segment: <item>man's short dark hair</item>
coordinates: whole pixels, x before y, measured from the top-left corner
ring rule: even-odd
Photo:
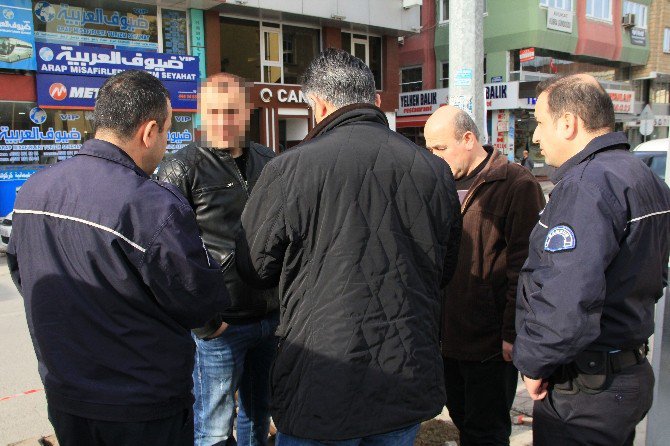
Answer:
[[[369,67],[360,59],[341,49],[329,48],[318,55],[310,64],[301,78],[301,82],[305,95],[313,94],[331,103],[336,107],[340,108],[355,103],[375,103],[376,94],[374,77]]]
[[[554,121],[567,112],[573,113],[581,118],[587,131],[593,131],[605,129],[613,132],[615,121],[614,110],[611,98],[601,85],[589,81],[577,75],[553,77],[539,83],[536,88],[537,97],[542,93],[547,93],[549,111]]]
[[[453,124],[454,130],[454,136],[457,141],[461,141],[466,132],[470,131],[476,138],[478,142],[480,137],[478,128],[476,124],[469,114],[463,110],[459,110],[456,114],[454,118]]]
[[[94,110],[94,127],[96,131],[100,129],[110,130],[118,137],[125,140],[131,137],[142,123],[152,120],[157,122],[159,131],[163,132],[163,127],[168,115],[168,108],[169,92],[155,76],[143,71],[129,70],[110,77],[103,85],[99,91]]]

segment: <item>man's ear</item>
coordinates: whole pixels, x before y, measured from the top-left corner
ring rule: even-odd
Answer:
[[[379,108],[381,107],[381,96],[379,94],[375,94],[375,106]]]
[[[474,143],[476,139],[474,135],[471,131],[466,131],[463,136],[463,141],[467,150],[470,151],[474,148]]]
[[[153,141],[156,137],[158,133],[158,126],[157,121],[153,120],[145,122],[138,131],[141,133],[141,137],[142,141],[145,146],[150,147],[153,143]]]
[[[309,99],[311,100],[312,110],[316,123],[321,122],[324,118],[330,114],[330,110],[329,103],[323,99],[315,95],[309,95]]]
[[[574,139],[577,135],[578,131],[578,127],[583,124],[575,114],[569,112],[565,112],[557,121],[557,130],[559,134],[563,139],[570,140]]]

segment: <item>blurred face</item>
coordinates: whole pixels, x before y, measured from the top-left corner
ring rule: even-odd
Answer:
[[[475,137],[468,131],[461,140],[457,140],[454,136],[452,131],[447,131],[440,135],[433,135],[427,130],[425,134],[427,148],[433,153],[446,161],[449,165],[455,179],[463,178],[469,172],[470,156],[471,152],[467,150],[468,144],[468,136]]]
[[[560,138],[557,124],[551,116],[548,104],[548,94],[544,91],[537,99],[535,110],[535,114],[537,125],[533,135],[533,142],[540,145],[541,153],[545,158],[547,164],[558,168],[563,162],[560,155],[562,146],[562,142]]]
[[[230,79],[216,79],[201,87],[199,99],[199,110],[203,142],[207,145],[219,149],[227,149],[241,146],[243,141],[250,121],[251,110],[245,87]]]

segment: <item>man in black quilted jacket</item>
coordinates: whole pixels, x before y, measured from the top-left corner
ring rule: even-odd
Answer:
[[[421,422],[440,413],[444,404],[444,386],[439,341],[440,311],[440,288],[450,279],[456,263],[461,226],[459,203],[453,178],[447,163],[389,129],[370,69],[359,59],[341,50],[327,49],[312,62],[304,75],[303,90],[310,103],[317,125],[299,146],[272,160],[263,171],[242,215],[242,231],[237,241],[237,266],[241,275],[256,286],[280,286],[280,341],[271,376],[271,413],[279,431],[278,446],[349,440],[411,446]]]

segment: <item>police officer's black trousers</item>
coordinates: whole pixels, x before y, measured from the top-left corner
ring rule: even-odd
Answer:
[[[500,360],[478,361],[461,361],[444,357],[446,404],[451,418],[459,430],[461,446],[498,445],[508,445],[511,428],[510,410],[515,396],[519,373],[512,363]]]
[[[194,441],[194,430],[192,408],[186,409],[180,413],[171,417],[157,420],[138,422],[115,422],[95,420],[79,417],[48,406],[48,414],[55,431],[60,446],[145,446],[150,445],[173,446],[192,446]]]
[[[615,375],[611,384],[606,390],[596,394],[590,394],[579,391],[572,394],[564,393],[552,388],[546,398],[534,403],[533,424],[533,446],[556,446],[573,445],[606,446],[628,446],[633,444],[636,425],[644,418],[652,403],[654,379],[651,367],[646,359],[642,363],[628,367]]]

